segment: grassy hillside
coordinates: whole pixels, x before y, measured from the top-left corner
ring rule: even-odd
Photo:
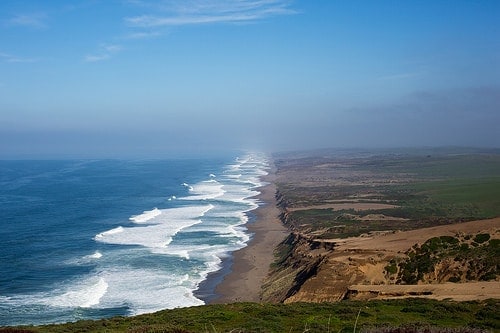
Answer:
[[[417,328],[426,329],[433,327],[453,329],[464,328],[500,332],[500,316],[498,312],[500,301],[494,300],[483,302],[468,302],[462,303],[416,299],[405,300],[358,302],[347,301],[330,304],[311,304],[303,303],[287,304],[270,304],[240,303],[225,305],[214,305],[168,310],[156,313],[127,318],[120,317],[93,321],[83,321],[67,324],[11,329],[0,329],[0,332],[49,332],[53,333],[66,332],[127,332],[134,333],[179,332],[325,332],[353,332],[356,325],[356,332],[367,331],[375,328],[387,330],[392,327],[403,327],[412,332]]]

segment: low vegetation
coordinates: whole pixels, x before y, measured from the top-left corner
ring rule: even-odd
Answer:
[[[494,280],[500,276],[500,239],[491,239],[489,234],[470,235],[465,235],[433,237],[421,245],[416,244],[406,253],[407,257],[400,261],[393,259],[385,269],[387,274],[391,276],[397,276],[396,283],[401,284],[416,284],[420,282],[440,283],[451,282],[486,281]]]
[[[500,332],[499,300],[460,303],[448,301],[436,301],[420,299],[403,300],[359,302],[352,301],[318,304],[310,303],[274,304],[239,303],[224,305],[213,305],[167,310],[155,313],[126,318],[118,317],[93,321],[81,321],[74,323],[47,326],[0,329],[0,333],[58,332],[110,332],[148,333],[169,332],[173,333],[190,332],[318,332],[400,332]]]

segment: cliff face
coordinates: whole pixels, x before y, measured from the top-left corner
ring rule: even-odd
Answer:
[[[316,239],[313,235],[296,230],[291,226],[292,232],[279,246],[276,253],[277,259],[273,266],[270,274],[263,285],[262,300],[266,302],[333,302],[349,298],[414,297],[436,297],[435,293],[456,297],[462,296],[447,294],[451,288],[461,294],[467,292],[468,287],[464,282],[490,281],[499,283],[500,279],[498,250],[500,234],[500,219],[485,221],[479,221],[404,232],[394,232],[377,233],[344,239]],[[450,288],[437,291],[421,290],[413,290],[416,284],[432,286],[455,281]],[[486,230],[491,233],[491,239],[479,244],[473,242],[474,234]],[[286,226],[291,224],[287,219],[288,215],[285,208],[280,216]],[[463,237],[435,236],[460,232]],[[464,245],[465,239],[474,245],[469,248]],[[414,277],[414,282],[404,280],[404,276]],[[364,292],[361,286],[372,286]],[[395,284],[402,288],[394,292]],[[373,288],[382,289],[374,292]]]
[[[402,152],[320,151],[315,153],[286,153],[275,156],[276,201],[279,208],[281,221],[292,233],[277,249],[277,260],[263,286],[262,297],[264,301],[289,303],[297,301],[320,302],[335,301],[360,295],[371,297],[383,295],[427,295],[429,291],[412,289],[416,285],[452,284],[456,290],[460,284],[461,293],[468,288],[467,283],[481,281],[500,282],[500,222],[497,196],[490,186],[491,179],[500,179],[498,164],[500,159],[497,155],[458,155],[454,152]],[[397,285],[402,290],[371,293],[373,287],[393,287]],[[368,293],[359,288],[354,286],[369,286]],[[468,196],[456,191],[462,187]],[[485,178],[484,182],[478,182],[479,176]]]
[[[298,293],[306,282],[317,274],[324,258],[324,253],[331,249],[325,247],[321,244],[310,239],[298,232],[290,222],[287,208],[288,203],[285,197],[278,190],[275,195],[277,204],[281,212],[279,216],[282,223],[288,227],[291,231],[290,235],[280,244],[276,250],[277,261],[273,264],[271,273],[263,284],[262,293],[262,300],[268,302],[284,302]]]
[[[264,284],[262,297],[263,301],[272,302],[285,302],[300,292],[304,284],[312,278],[317,275],[324,259],[323,250],[317,247],[318,244],[303,237],[296,233],[291,233],[278,247],[277,252],[279,257],[272,270],[272,272]]]
[[[268,302],[329,302],[343,300],[346,296],[349,286],[360,283],[385,283],[389,280],[384,274],[384,268],[388,261],[385,256],[371,251],[352,251],[336,250],[336,242],[319,240],[295,231],[290,234],[279,246],[277,250],[277,259],[269,276],[263,286],[262,300]],[[282,214],[282,218],[286,219],[287,214]]]
[[[373,251],[352,251],[336,250],[336,242],[318,238],[318,229],[313,232],[308,228],[297,227],[288,208],[290,203],[285,196],[278,191],[276,195],[277,204],[281,211],[280,218],[283,224],[287,226],[292,232],[278,247],[276,251],[277,260],[273,266],[270,274],[263,285],[262,300],[269,302],[330,302],[344,299],[351,285],[363,282],[376,283],[386,283],[389,277],[384,276],[384,267],[388,260],[380,260],[385,255],[378,255],[379,260],[374,260]]]

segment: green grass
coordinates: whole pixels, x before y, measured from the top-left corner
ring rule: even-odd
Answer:
[[[500,216],[500,177],[492,178],[470,179],[454,179],[442,181],[418,183],[413,186],[418,195],[427,197],[435,202],[439,202],[445,205],[453,205],[457,207],[474,207],[477,211],[478,217],[486,218],[491,217]]]
[[[370,171],[383,174],[405,174],[410,175],[416,179],[470,178],[483,177],[496,177],[500,176],[500,171],[498,167],[500,164],[500,156],[497,152],[490,154],[467,153],[465,152],[454,154],[449,152],[434,154],[401,155],[399,156],[383,155],[371,157],[362,163],[358,163],[354,165],[356,170],[365,171]]]
[[[495,178],[465,179],[450,179],[435,181],[418,182],[413,184],[405,184],[385,189],[385,195],[394,200],[398,208],[380,210],[377,212],[387,215],[406,218],[420,223],[415,227],[421,227],[440,224],[483,219],[491,218],[500,216],[500,176]]]
[[[119,317],[94,321],[82,321],[74,323],[23,328],[33,332],[49,332],[53,333],[68,332],[135,332],[139,333],[156,332],[305,332],[352,332],[357,318],[356,333],[370,328],[395,327],[416,327],[427,328],[432,327],[461,328],[465,327],[486,329],[495,332],[500,332],[500,319],[498,311],[500,303],[497,299],[484,302],[470,302],[460,303],[448,301],[438,301],[419,299],[361,302],[359,301],[348,301],[318,304],[313,303],[275,304],[240,303],[225,305],[213,305],[167,310],[151,314],[125,318]]]

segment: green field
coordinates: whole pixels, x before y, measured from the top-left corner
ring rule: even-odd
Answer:
[[[470,218],[490,218],[500,216],[500,177],[487,177],[477,179],[469,178],[455,179],[415,184],[413,188],[417,195],[423,196],[444,206],[461,208],[465,211],[470,210],[472,214]],[[457,212],[453,215],[457,216]]]
[[[309,209],[290,212],[287,217],[290,224],[297,229],[306,232],[324,231],[318,238],[358,236],[363,233],[384,230],[406,230],[459,222],[491,218],[500,216],[500,153],[480,153],[439,150],[435,151],[416,150],[403,154],[386,153],[360,157],[338,157],[334,154],[314,158],[278,161],[278,174],[282,175],[278,182],[278,189],[281,195],[282,207],[304,207],[335,202],[373,202],[395,204],[396,208],[359,211],[350,210],[316,209]],[[372,214],[379,214],[396,218],[392,220],[384,219],[360,223],[360,218]],[[307,175],[302,181],[297,175]],[[399,219],[407,219],[405,223]]]

